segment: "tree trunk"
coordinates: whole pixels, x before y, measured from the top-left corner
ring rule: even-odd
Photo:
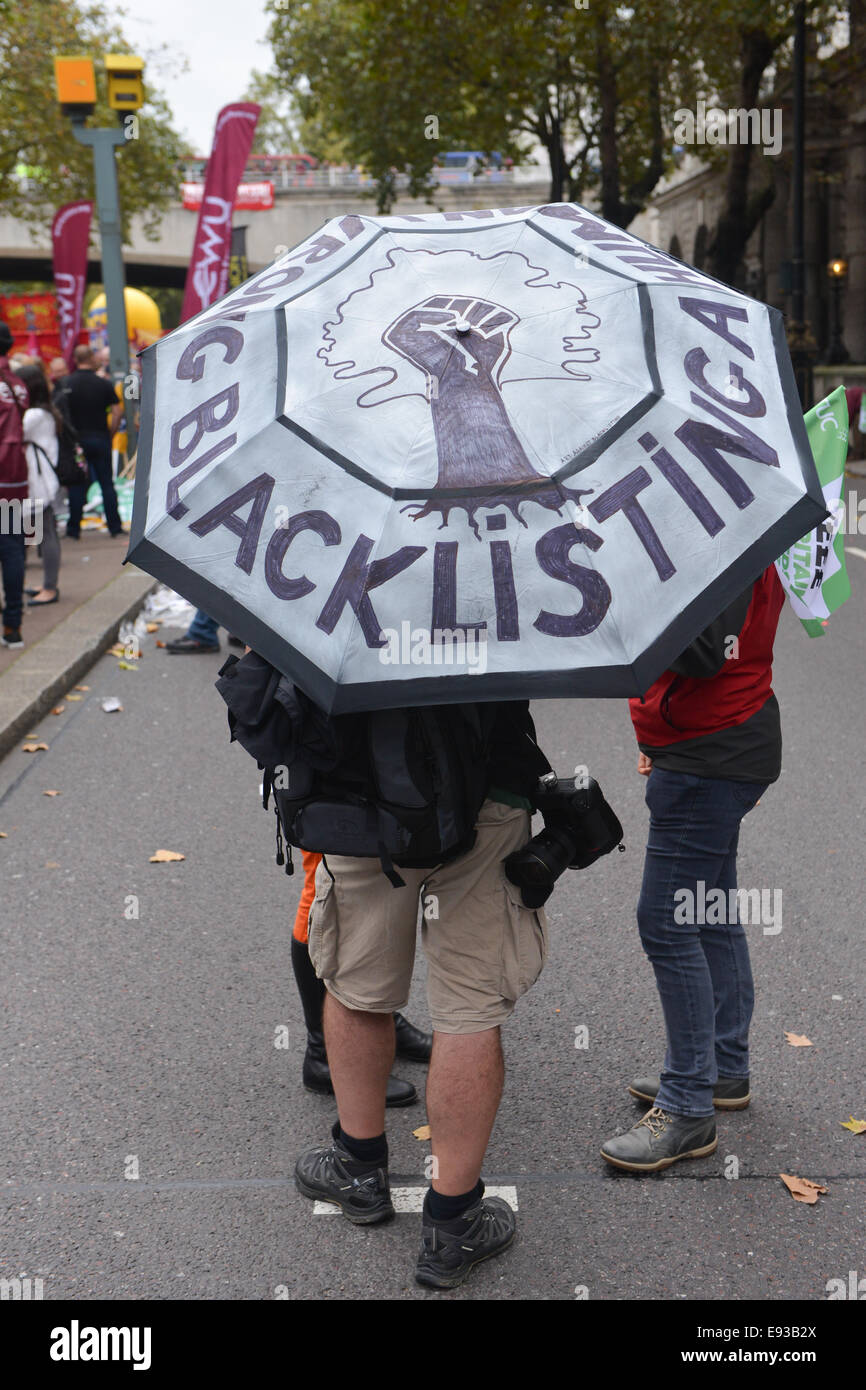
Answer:
[[[599,149],[601,164],[601,210],[603,218],[617,225],[624,225],[621,220],[622,206],[621,202],[617,120],[619,102],[617,78],[612,56],[605,9],[602,5],[597,12],[596,23],[597,38],[596,51],[599,109]]]
[[[707,256],[709,272],[721,281],[733,285],[736,280],[748,239],[775,198],[775,186],[771,181],[755,195],[749,195],[749,182],[753,153],[752,143],[733,144],[729,148],[724,205],[709,243]],[[762,76],[774,54],[775,45],[765,30],[744,30],[741,37],[742,67],[739,94],[739,104],[742,110],[755,109]]]

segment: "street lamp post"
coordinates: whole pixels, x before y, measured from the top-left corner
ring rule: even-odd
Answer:
[[[139,392],[126,390],[130,373],[127,324],[124,297],[125,285],[120,208],[114,150],[129,140],[129,122],[138,120],[133,114],[143,103],[142,77],[143,61],[131,55],[108,55],[105,59],[108,81],[109,104],[117,111],[120,124],[118,128],[91,128],[84,124],[94,109],[96,93],[92,59],[85,58],[55,58],[57,94],[62,110],[71,119],[74,138],[81,144],[92,148],[97,209],[101,244],[102,276],[106,300],[111,375],[115,383],[121,383],[126,403],[127,453],[131,458],[138,442],[134,407]]]
[[[787,338],[799,394],[804,411],[812,407],[813,387],[813,366],[816,346],[810,324],[805,318],[805,249],[804,226],[805,134],[806,4],[801,2],[795,8],[793,70],[793,134],[791,211],[792,215],[791,300],[791,318],[787,327]]]
[[[843,328],[841,298],[848,271],[848,262],[840,257],[828,261],[827,272],[831,286],[831,334],[827,357],[827,364],[836,365],[848,362],[850,357],[842,337]]]

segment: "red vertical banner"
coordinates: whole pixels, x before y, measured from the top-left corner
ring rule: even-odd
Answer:
[[[218,115],[194,241],[191,261],[187,275],[181,318],[182,323],[205,309],[228,291],[232,210],[237,191],[251,148],[256,125],[261,107],[254,103],[233,103],[222,108]]]
[[[69,361],[73,347],[78,342],[86,277],[90,228],[93,203],[82,200],[66,204],[57,210],[52,225],[53,267],[58,313],[58,321],[61,355]]]

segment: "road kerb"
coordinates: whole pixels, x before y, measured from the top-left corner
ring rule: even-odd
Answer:
[[[0,677],[0,757],[5,756],[21,737],[88,671],[115,640],[121,623],[133,617],[141,608],[147,595],[156,587],[156,580],[130,564],[124,570],[20,656]]]

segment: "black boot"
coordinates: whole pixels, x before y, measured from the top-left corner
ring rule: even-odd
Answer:
[[[407,1060],[426,1064],[430,1061],[433,1040],[432,1035],[424,1032],[412,1024],[399,1012],[394,1013],[396,1048],[396,1055]]]
[[[307,1046],[302,1067],[302,1079],[305,1089],[318,1095],[334,1095],[322,1029],[322,1009],[325,992],[325,985],[315,974],[306,944],[299,941],[293,935],[291,945],[292,964],[304,1014],[307,1034]],[[416,1103],[418,1099],[416,1088],[410,1083],[391,1076],[387,1082],[386,1106],[393,1108],[403,1107]]]

